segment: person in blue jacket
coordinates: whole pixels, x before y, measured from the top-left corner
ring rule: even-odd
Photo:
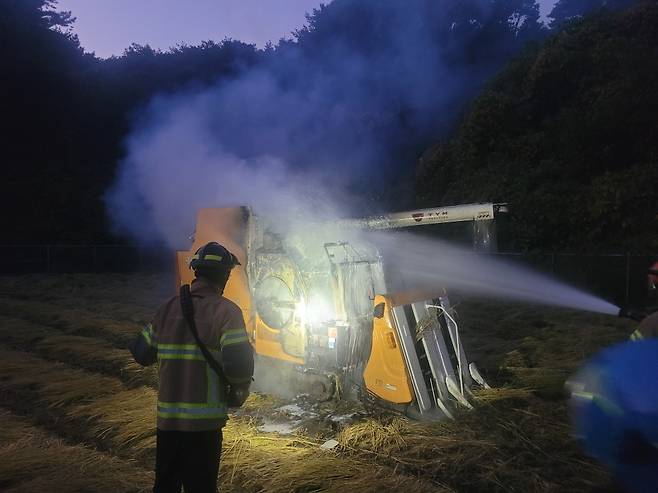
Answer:
[[[587,453],[606,465],[613,473],[617,482],[630,493],[658,492],[658,337],[640,340],[630,341],[605,349],[590,360],[578,374],[567,382],[567,387],[571,394],[570,403],[574,431]]]

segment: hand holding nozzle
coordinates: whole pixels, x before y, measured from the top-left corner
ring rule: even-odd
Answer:
[[[629,307],[621,307],[618,314],[619,317],[632,319],[632,320],[640,322],[654,311],[656,309],[650,310],[645,310],[637,309]],[[648,273],[651,281],[651,276],[658,276],[658,269],[654,268],[649,268]]]
[[[627,318],[639,322],[643,320],[648,314],[641,310],[629,307],[621,307],[619,311],[618,316],[622,318]]]

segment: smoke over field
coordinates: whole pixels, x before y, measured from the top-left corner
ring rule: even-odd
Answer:
[[[155,98],[136,120],[117,179],[107,196],[108,208],[118,230],[142,241],[160,241],[179,246],[188,235],[197,207],[249,204],[261,213],[281,212],[289,216],[302,211],[346,212],[358,206],[378,207],[411,181],[415,159],[427,144],[451,128],[459,112],[486,79],[526,42],[541,35],[535,2],[521,2],[516,7],[501,1],[375,1],[338,0],[314,13],[293,42],[285,42],[263,52],[260,63],[231,80]],[[407,187],[396,202],[408,202],[412,192]]]
[[[414,175],[414,161],[428,143],[450,130],[463,107],[487,79],[528,41],[544,35],[537,22],[538,8],[534,2],[473,1],[385,0],[338,0],[309,16],[308,26],[297,32],[297,42],[284,42],[262,53],[262,61],[233,79],[154,98],[135,122],[116,183],[106,196],[109,210],[117,229],[139,241],[186,248],[198,208],[246,205],[258,214],[278,218],[279,228],[300,220],[304,229],[307,222],[367,213],[385,207],[409,206],[414,192],[408,187]],[[484,289],[480,274],[467,268],[455,273],[456,266],[468,267],[470,262],[443,262],[416,279],[431,276],[433,286],[447,279],[488,293],[556,303],[572,306],[588,299],[575,301],[568,289],[546,281],[500,288],[502,267],[487,265],[498,274],[498,288]],[[614,307],[594,302],[589,308],[612,312]],[[441,244],[424,247],[428,251],[446,250]],[[406,266],[409,257],[403,257],[397,265]],[[412,251],[405,245],[398,245],[398,251]],[[423,271],[411,264],[409,273]],[[544,291],[553,286],[550,296]]]

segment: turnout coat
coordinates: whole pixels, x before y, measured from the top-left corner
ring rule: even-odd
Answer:
[[[172,297],[157,310],[152,322],[145,327],[130,348],[135,360],[143,366],[158,364],[159,374],[159,387],[157,407],[157,427],[162,430],[203,431],[219,429],[225,425],[227,418],[227,398],[231,386],[248,386],[252,378],[254,365],[252,347],[248,339],[241,310],[236,304],[220,295],[211,285],[202,279],[197,279],[190,285],[194,309],[194,318],[199,337],[223,368],[223,379],[208,365],[183,316],[179,295]]]

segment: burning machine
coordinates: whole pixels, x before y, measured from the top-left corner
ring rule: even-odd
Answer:
[[[198,212],[194,241],[191,250],[177,253],[178,283],[190,282],[192,274],[187,267],[190,257],[197,248],[209,241],[218,241],[234,253],[242,264],[233,271],[224,295],[241,307],[257,358],[255,388],[272,392],[304,392],[318,399],[345,398],[396,409],[413,416],[434,419],[451,416],[457,406],[468,406],[472,385],[487,386],[474,364],[469,362],[460,338],[458,324],[445,291],[430,293],[404,290],[390,280],[397,278],[396,266],[387,264],[385,252],[379,251],[368,238],[371,231],[460,222],[472,223],[475,249],[495,249],[494,221],[498,213],[506,211],[503,205],[487,203],[428,209],[332,223],[298,230],[277,228],[278,234],[265,221],[245,208],[203,209]]]

